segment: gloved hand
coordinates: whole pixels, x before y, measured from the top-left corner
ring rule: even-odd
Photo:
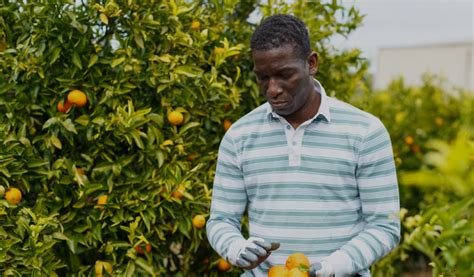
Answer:
[[[311,265],[309,273],[310,273],[310,277],[330,277],[334,276],[335,272],[332,266],[329,262],[323,261],[321,262],[317,262]]]
[[[278,249],[280,243],[270,243],[261,238],[254,237],[250,237],[249,239],[237,242],[235,242],[239,244],[231,246],[232,248],[237,247],[238,248],[235,254],[228,257],[230,263],[242,268],[248,270],[252,269],[256,267],[266,259],[271,253],[271,251]]]

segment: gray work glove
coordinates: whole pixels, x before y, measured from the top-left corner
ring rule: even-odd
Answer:
[[[236,242],[237,243],[231,246],[237,250],[237,251],[228,257],[230,263],[247,270],[250,270],[256,267],[261,263],[266,260],[271,253],[271,251],[278,249],[280,243],[270,243],[261,238],[254,237],[250,237],[249,239]]]
[[[333,277],[335,274],[334,270],[332,266],[329,262],[325,261],[321,261],[323,262],[317,262],[312,264],[309,271],[310,277]]]

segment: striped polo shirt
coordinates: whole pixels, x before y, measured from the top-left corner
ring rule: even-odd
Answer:
[[[305,253],[311,263],[325,259],[342,273],[370,276],[369,268],[372,263],[387,254],[399,242],[400,234],[398,185],[389,134],[379,119],[348,104],[328,96],[319,82],[315,81],[317,90],[321,95],[321,103],[317,114],[295,129],[282,117],[273,112],[268,102],[253,110],[233,124],[221,141],[213,189],[210,219],[207,224],[207,233],[210,244],[225,259],[232,250],[231,244],[248,237],[259,237],[271,242],[281,242],[281,247],[272,253],[268,259],[252,271],[247,271],[241,276],[266,276],[269,268],[277,264],[284,264],[288,255],[297,252]],[[245,211],[249,214],[249,234],[241,234],[241,219]]]

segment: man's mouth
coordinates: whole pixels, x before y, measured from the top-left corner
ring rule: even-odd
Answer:
[[[286,106],[287,106],[288,102],[284,101],[270,101],[271,106],[275,109],[280,109]]]

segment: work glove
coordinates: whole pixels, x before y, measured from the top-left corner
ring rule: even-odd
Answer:
[[[326,261],[321,261],[323,262],[317,262],[312,264],[309,271],[310,277],[332,277],[335,275],[335,271],[330,263]]]
[[[249,239],[236,242],[237,243],[229,247],[237,250],[232,253],[227,257],[230,263],[247,270],[250,270],[256,267],[261,263],[266,260],[271,253],[271,251],[275,250],[279,248],[279,243],[274,243],[266,242],[263,238],[251,237]]]

